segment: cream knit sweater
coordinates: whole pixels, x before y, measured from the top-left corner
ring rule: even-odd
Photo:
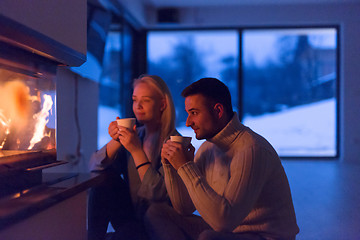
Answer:
[[[274,239],[278,238],[285,239],[293,239],[299,231],[297,224],[288,181],[280,160],[275,150],[265,139],[240,123],[235,113],[233,118],[224,129],[211,139],[203,143],[197,152],[194,161],[186,163],[176,171],[170,164],[164,164],[165,180],[167,191],[174,207],[180,214],[191,214],[196,208],[204,220],[216,231],[231,232],[259,232],[262,236]]]

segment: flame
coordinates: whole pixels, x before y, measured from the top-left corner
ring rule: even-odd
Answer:
[[[0,109],[0,123],[3,127],[5,131],[5,136],[3,136],[3,140],[1,142],[0,146],[0,150],[2,149],[6,141],[7,137],[10,132],[10,127],[11,119],[7,119],[3,113],[3,111],[4,110]]]
[[[9,122],[11,118],[11,121],[17,126],[21,129],[27,125],[27,119],[31,111],[31,105],[28,100],[30,99],[30,89],[21,80],[16,80],[7,82],[2,86],[0,86],[1,99],[0,104],[0,110],[2,110],[3,119],[8,119],[5,121]]]
[[[44,136],[50,136],[48,135],[50,134],[47,135],[45,129],[47,122],[48,124],[49,118],[49,111],[52,109],[53,101],[50,95],[48,95],[44,94],[44,101],[43,106],[40,112],[34,115],[33,117],[36,123],[35,125],[35,129],[34,134],[31,140],[30,141],[30,145],[27,149],[32,149],[36,143],[41,141]]]
[[[19,130],[22,131],[26,125],[28,117],[31,111],[31,106],[28,101],[29,95],[30,90],[23,82],[18,79],[13,80],[15,81],[10,81],[6,82],[0,86],[0,129],[1,127],[0,136],[0,149],[4,149],[3,148],[6,142],[7,138],[10,133],[10,129],[11,125],[16,125]]]
[[[10,81],[7,81],[3,83],[0,82],[0,150],[7,149],[5,150],[27,149],[42,148],[50,149],[54,148],[54,144],[51,140],[52,136],[52,129],[46,128],[46,125],[49,121],[49,116],[51,113],[53,102],[51,95],[43,94],[43,102],[41,99],[41,94],[39,90],[33,89],[37,93],[33,95],[30,94],[30,88],[20,78],[15,78]],[[43,106],[39,112],[40,106],[37,105],[42,103]],[[35,146],[35,145],[42,140],[41,145]]]

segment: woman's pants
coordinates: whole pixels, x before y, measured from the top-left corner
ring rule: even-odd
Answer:
[[[123,229],[129,229],[129,227],[125,227],[137,221],[129,190],[127,183],[114,170],[110,169],[101,173],[105,175],[105,179],[101,184],[90,189],[88,205],[88,240],[103,240],[106,235],[109,222],[111,223],[115,231],[120,231]]]

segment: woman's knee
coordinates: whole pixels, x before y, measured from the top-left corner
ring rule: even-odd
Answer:
[[[167,214],[166,215],[168,205],[164,203],[154,203],[150,204],[145,213],[145,219],[149,219],[160,218],[158,217],[164,218]]]
[[[198,240],[219,240],[217,232],[213,230],[209,229],[207,230],[203,230],[205,231],[201,232],[198,238]]]

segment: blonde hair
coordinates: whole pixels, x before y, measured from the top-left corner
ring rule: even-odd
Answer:
[[[143,74],[138,77],[138,78],[134,80],[133,87],[134,87],[140,83],[146,83],[154,87],[166,101],[166,106],[163,112],[162,112],[160,121],[161,123],[159,140],[155,147],[155,151],[153,151],[153,157],[157,156],[160,152],[162,144],[165,140],[169,138],[170,134],[175,130],[175,119],[176,117],[174,104],[171,93],[167,85],[163,79],[157,75],[153,75]]]

